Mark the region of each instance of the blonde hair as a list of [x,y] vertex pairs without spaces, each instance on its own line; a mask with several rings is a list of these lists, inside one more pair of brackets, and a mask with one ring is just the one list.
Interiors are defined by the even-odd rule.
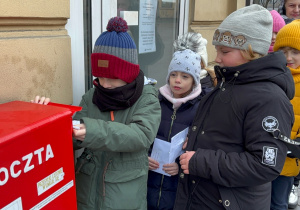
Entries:
[[259,58],[264,57],[264,55],[262,55],[253,51],[252,48],[251,44],[249,44],[248,47],[248,49],[242,50],[240,50],[243,57],[245,59],[250,61],[255,60]]

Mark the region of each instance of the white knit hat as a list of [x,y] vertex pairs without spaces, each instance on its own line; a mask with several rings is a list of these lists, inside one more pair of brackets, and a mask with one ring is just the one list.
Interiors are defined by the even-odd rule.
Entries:
[[201,59],[205,67],[207,66],[208,60],[207,50],[206,48],[207,44],[207,40],[205,38],[204,39],[200,33],[192,32],[188,32],[182,35],[179,35],[177,40],[175,40],[173,44],[175,51],[181,51],[187,49],[189,49],[193,51],[198,53],[201,57]]
[[201,37],[201,43],[198,50],[198,53],[201,57],[201,59],[204,65],[204,67],[206,67],[208,63],[208,56],[206,47],[207,43],[207,40],[205,38]]
[[166,79],[167,83],[169,83],[170,72],[176,71],[183,72],[191,75],[193,78],[196,86],[198,86],[200,82],[200,74],[201,66],[200,61],[201,59],[199,54],[194,52],[194,51],[188,49],[181,51],[177,51],[174,53],[168,69],[168,74]]
[[243,50],[248,49],[249,43],[253,50],[253,51],[263,55],[267,54],[271,43],[272,35],[273,20],[271,15],[269,11],[263,7],[257,4],[252,4],[254,5],[244,7],[239,9],[232,13],[223,21],[215,32],[212,44],[215,45],[220,45]]

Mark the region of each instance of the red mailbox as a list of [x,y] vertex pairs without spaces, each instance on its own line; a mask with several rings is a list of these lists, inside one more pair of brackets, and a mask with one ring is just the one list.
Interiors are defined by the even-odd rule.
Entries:
[[81,110],[80,107],[51,103],[47,106],[33,103],[17,101],[13,101],[5,104],[0,104],[0,158],[0,210],[7,210],[77,210],[76,199],[74,167],[74,162],[72,144],[72,115],[77,111]]

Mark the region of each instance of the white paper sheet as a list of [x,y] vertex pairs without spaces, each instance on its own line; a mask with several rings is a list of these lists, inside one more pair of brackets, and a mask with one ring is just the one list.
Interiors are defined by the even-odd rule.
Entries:
[[151,155],[152,156],[150,157],[159,162],[159,168],[154,170],[152,170],[156,172],[164,175],[171,176],[162,170],[164,164],[168,164],[169,162],[169,155],[171,147],[171,143],[157,138],[155,138],[153,147]]
[[167,176],[171,176],[162,170],[164,164],[174,163],[177,157],[181,155],[183,153],[182,146],[186,138],[188,131],[188,127],[171,138],[171,143],[157,138],[155,138],[153,147],[152,149],[151,158],[159,162],[160,167],[158,169],[152,170],[158,173],[160,173]]
[[80,127],[78,126],[76,126],[80,124],[80,121],[78,120],[72,120],[73,128],[73,129],[80,130]]
[[178,133],[174,136],[171,139],[171,147],[169,159],[169,163],[171,163],[175,162],[176,158],[182,154],[183,152],[182,147],[185,140],[187,136],[188,132],[188,127],[182,131]]

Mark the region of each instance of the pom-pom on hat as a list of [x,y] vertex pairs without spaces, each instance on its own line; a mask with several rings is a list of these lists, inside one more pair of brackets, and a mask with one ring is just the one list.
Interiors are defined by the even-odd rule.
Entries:
[[273,20],[273,32],[277,32],[276,33],[285,25],[284,19],[281,16],[276,10],[273,10],[269,12],[271,13]]
[[204,39],[200,33],[193,32],[189,32],[179,36],[178,35],[178,39],[173,42],[173,45],[175,49],[175,51],[189,49],[193,51],[198,53],[201,57],[201,59],[204,65],[204,67],[206,67],[208,63],[208,58],[206,46],[207,46],[207,41],[205,38]]
[[290,47],[295,49],[300,50],[300,19],[297,19],[284,26],[277,34],[274,46],[274,51],[278,51],[280,48],[285,47]]
[[168,69],[168,74],[166,79],[167,83],[169,83],[170,72],[176,71],[183,72],[189,74],[193,77],[195,84],[195,86],[198,86],[200,82],[200,77],[201,65],[200,67],[201,58],[199,54],[189,49],[188,49],[181,51],[177,51],[174,53]]
[[138,75],[140,71],[138,63],[138,58],[136,46],[131,36],[127,33],[128,27],[126,21],[120,17],[114,17],[109,20],[107,27],[106,26],[107,31],[103,32],[96,40],[93,52],[91,56],[92,75],[96,77],[101,77],[115,79],[120,79],[128,83],[130,83],[135,80]]
[[271,43],[273,22],[272,17],[269,11],[263,7],[257,4],[252,4],[254,5],[247,6],[237,10],[232,13],[227,17],[223,21],[215,32],[213,38],[212,45],[219,45],[237,49],[246,50],[250,44],[254,52],[256,52],[262,55],[266,55],[268,52]]

